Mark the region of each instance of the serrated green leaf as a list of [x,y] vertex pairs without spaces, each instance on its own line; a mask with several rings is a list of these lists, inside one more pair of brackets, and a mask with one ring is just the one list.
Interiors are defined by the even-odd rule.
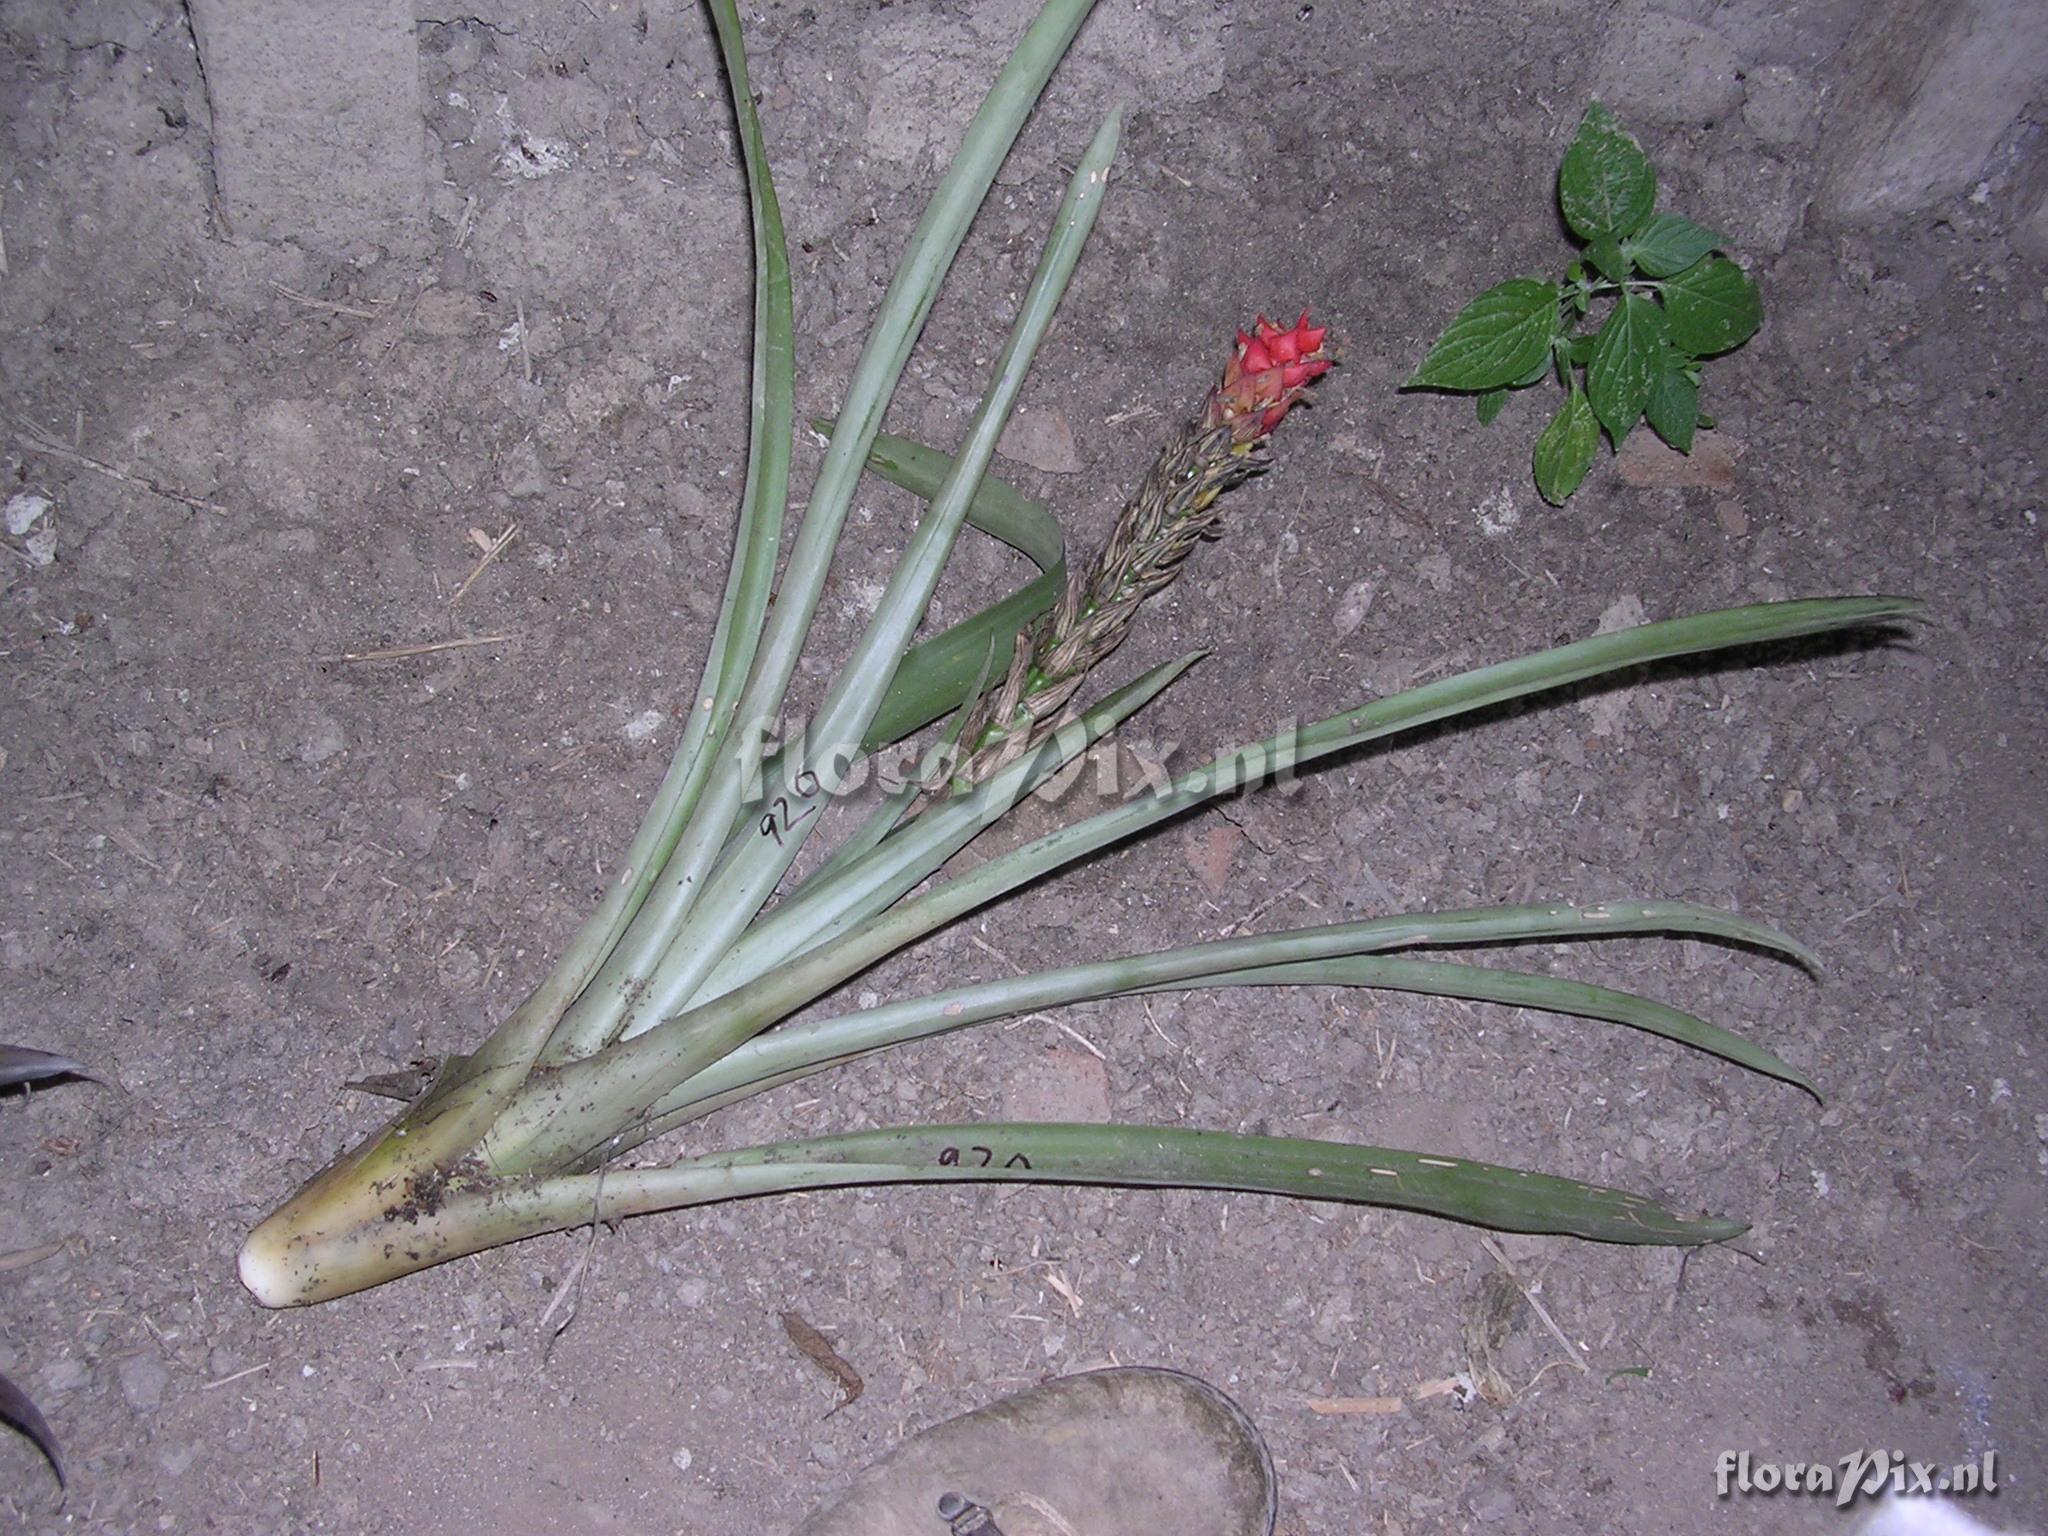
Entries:
[[1485,391],[1513,384],[1543,362],[1559,324],[1559,285],[1523,277],[1496,285],[1465,306],[1439,337],[1404,388],[1425,387],[1462,391]]
[[1667,345],[1665,315],[1652,300],[1628,293],[1621,299],[1597,335],[1587,367],[1587,392],[1590,405],[1617,449],[1641,415],[1660,374]]
[[1477,398],[1476,405],[1476,413],[1479,424],[1483,426],[1489,425],[1497,418],[1507,399],[1508,389],[1503,387],[1488,391]]
[[1699,424],[1698,386],[1678,364],[1678,354],[1667,352],[1665,368],[1653,388],[1645,407],[1646,418],[1656,434],[1675,450],[1689,454],[1696,428]]
[[1579,487],[1592,465],[1598,449],[1600,425],[1584,392],[1574,383],[1564,404],[1539,438],[1534,449],[1534,477],[1541,496],[1552,505],[1561,505]]
[[1632,235],[1649,215],[1656,200],[1656,176],[1647,156],[1606,107],[1597,102],[1589,106],[1561,165],[1558,183],[1559,206],[1571,230],[1589,242]]
[[1630,270],[1629,263],[1624,254],[1622,243],[1612,236],[1604,236],[1590,243],[1586,255],[1597,271],[1612,282],[1621,283],[1628,277]]
[[1670,342],[1683,352],[1695,357],[1714,356],[1742,345],[1759,328],[1762,318],[1761,299],[1755,284],[1734,262],[1722,257],[1711,257],[1663,283],[1661,289]]
[[1715,250],[1725,248],[1729,243],[1726,237],[1675,214],[1668,213],[1655,214],[1638,232],[1620,244],[1622,253],[1649,276],[1660,278],[1671,277],[1693,266]]

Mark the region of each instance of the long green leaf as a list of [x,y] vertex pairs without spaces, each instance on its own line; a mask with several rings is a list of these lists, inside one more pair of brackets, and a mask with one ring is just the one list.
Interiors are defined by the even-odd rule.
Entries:
[[[1681,903],[1624,903],[1601,908],[1596,918],[1577,908],[1497,908],[1450,914],[1414,914],[1347,925],[1287,930],[979,983],[833,1017],[783,1026],[746,1042],[670,1091],[631,1135],[606,1149],[611,1156],[731,1102],[888,1048],[1003,1018],[1108,997],[1225,986],[1332,985],[1407,991],[1501,1003],[1619,1023],[1670,1039],[1819,1095],[1810,1079],[1769,1051],[1719,1026],[1634,994],[1545,975],[1449,962],[1384,956],[1360,951],[1423,945],[1589,938],[1655,931],[1710,935],[1771,950],[1806,965],[1812,955],[1780,933],[1729,914]],[[1461,921],[1435,929],[1451,937],[1417,937],[1416,922]]]
[[1278,769],[1518,697],[1657,660],[1915,617],[1923,605],[1903,598],[1870,597],[1762,604],[1638,626],[1435,682],[1229,752],[1179,780],[1163,795],[1112,809],[1021,847],[893,908],[749,989],[745,1012],[721,999],[565,1071],[559,1100],[504,1119],[496,1130],[503,1154],[535,1167],[584,1151],[621,1127],[639,1123],[663,1096],[748,1037],[892,952],[1016,888],[1205,801],[1257,782]]
[[1810,1078],[1768,1050],[1727,1029],[1667,1005],[1639,995],[1550,975],[1443,961],[1381,956],[1350,956],[1302,964],[1252,968],[1203,976],[1199,984],[1208,986],[1297,985],[1353,986],[1488,1002],[1616,1023],[1666,1038],[1800,1088],[1819,1100],[1820,1092]]
[[[1229,939],[984,983],[933,998],[887,1005],[844,1025],[839,1044],[865,1034],[868,1044],[849,1046],[847,1054],[913,1036],[934,1013],[965,1025],[1030,1010],[1172,985],[1187,985],[1194,978],[1255,966],[1293,963],[1392,950],[1653,932],[1711,935],[1770,949],[1807,964],[1813,959],[1801,945],[1767,927],[1727,912],[1683,902],[1635,902],[1580,908],[1557,905],[1494,907],[1435,913],[1425,912]],[[638,1134],[679,1088],[692,1100],[701,1090],[686,1085],[747,1040],[870,963],[887,918],[869,923],[844,940],[797,957],[743,991],[717,998],[641,1038],[569,1068],[555,1081],[545,1102],[519,1106],[502,1120],[492,1158],[500,1169],[555,1169],[583,1157],[607,1158]],[[789,1028],[787,1039],[808,1040],[816,1025]]]
[[1192,653],[1155,668],[1117,691],[969,793],[941,802],[875,848],[809,881],[757,921],[729,950],[688,1004],[693,1007],[743,986],[880,912],[940,869],[951,857],[1084,750],[1150,702],[1201,657]]
[[731,90],[747,179],[755,270],[750,436],[736,547],[714,633],[686,729],[650,806],[598,908],[577,932],[547,980],[471,1061],[472,1071],[496,1065],[508,1080],[536,1054],[639,914],[696,806],[730,725],[759,644],[786,509],[793,422],[793,339],[791,287],[783,222],[752,94],[734,0],[713,0],[711,8]]
[[1643,1195],[1482,1162],[1370,1146],[1164,1127],[1046,1123],[990,1123],[882,1129],[786,1142],[694,1159],[654,1172],[647,1194],[656,1193],[662,1173],[778,1171],[807,1188],[842,1182],[1048,1182],[1239,1190],[1423,1211],[1505,1231],[1570,1235],[1615,1243],[1692,1245],[1732,1238],[1747,1230],[1745,1223],[1710,1217],[1686,1220]]
[[777,803],[784,816],[771,835],[748,841],[707,883],[705,896],[678,928],[622,1020],[619,1038],[632,1038],[675,1011],[700,987],[722,954],[752,919],[794,860],[840,777],[852,763],[899,658],[927,608],[973,495],[1021,389],[1037,347],[1049,328],[1104,200],[1109,168],[1120,140],[1120,113],[1112,111],[1079,161],[1041,259],[959,456],[900,559],[872,618],[819,707],[796,778]]
[[863,463],[897,381],[966,231],[1038,95],[1095,0],[1048,0],[993,84],[909,242],[856,366],[834,438],[814,483],[736,716],[742,740],[719,755],[705,793],[660,868],[660,877],[636,916],[554,1033],[549,1057],[559,1061],[588,1053],[616,1036],[697,899],[743,807],[756,759],[753,726],[777,719],[818,604]]
[[1035,879],[1219,796],[1239,791],[1273,774],[1365,743],[1516,699],[1656,661],[1914,618],[1924,606],[1911,598],[1870,597],[1802,600],[1754,605],[1642,625],[1453,676],[1229,751],[1175,781],[1165,793],[1125,804],[1040,838],[892,910],[873,922],[861,945],[884,954]]
[[[1062,527],[1048,510],[994,475],[984,475],[968,507],[967,522],[1016,549],[1046,573],[1065,561],[1065,541]],[[953,458],[937,449],[888,433],[879,433],[871,448],[866,467],[891,483],[928,502],[934,499],[953,468]],[[829,440],[835,424],[815,418],[810,425]]]
[[626,1168],[468,1187],[453,1181],[431,1204],[323,1237],[319,1250],[286,1248],[275,1254],[262,1297],[270,1306],[324,1301],[500,1244],[587,1224],[729,1200],[835,1187],[905,1183],[1022,1182],[1234,1190],[1413,1210],[1505,1231],[1565,1235],[1631,1245],[1695,1245],[1732,1239],[1748,1229],[1743,1222],[1713,1217],[1685,1218],[1647,1197],[1599,1185],[1482,1162],[1379,1147],[1164,1127],[1044,1123],[992,1123],[891,1128],[788,1141],[698,1157],[657,1168]]
[[842,841],[820,868],[804,880],[793,895],[798,896],[839,876],[847,867],[866,856],[896,829],[924,793],[923,773],[928,760],[935,771],[941,763],[953,760],[959,751],[959,739],[974,713],[976,704],[988,686],[996,666],[993,641],[982,666],[957,702],[950,724],[934,744],[933,753],[917,763],[917,772],[906,772],[900,787],[885,794],[880,804]]
[[863,750],[871,751],[909,736],[940,717],[957,702],[963,689],[985,662],[998,679],[1009,668],[1020,633],[1058,601],[1067,581],[1065,566],[1059,564],[1009,595],[915,646],[905,654],[863,738]]
[[[994,476],[984,476],[966,512],[969,524],[1012,546],[1040,567],[1041,575],[1009,596],[912,647],[904,656],[862,743],[867,752],[900,740],[931,723],[957,704],[963,688],[985,664],[998,676],[1009,665],[1018,633],[1056,602],[1066,580],[1063,532],[1057,520],[1041,506]],[[951,457],[913,441],[882,432],[871,448],[867,468],[929,502],[953,466]],[[833,423],[814,418],[812,428],[829,439]]]

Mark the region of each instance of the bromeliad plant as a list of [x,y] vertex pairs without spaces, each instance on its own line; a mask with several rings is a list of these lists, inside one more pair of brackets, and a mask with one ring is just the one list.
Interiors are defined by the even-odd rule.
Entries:
[[[1505,1228],[1637,1243],[1702,1244],[1744,1231],[1736,1220],[1683,1217],[1642,1196],[1460,1159],[1385,1149],[1174,1128],[1046,1124],[922,1125],[831,1135],[646,1164],[623,1155],[736,1100],[907,1041],[1067,1003],[1194,987],[1341,984],[1488,1000],[1625,1023],[1809,1089],[1792,1065],[1726,1030],[1641,997],[1533,974],[1418,956],[1425,949],[1640,933],[1712,935],[1807,960],[1798,944],[1748,919],[1680,901],[1406,913],[1086,963],[785,1024],[869,966],[1037,878],[1272,774],[1394,734],[1646,662],[1902,618],[1915,606],[1889,597],[1786,602],[1645,625],[1443,680],[1227,751],[1168,785],[940,880],[951,856],[1180,675],[1195,657],[1168,663],[1077,712],[1074,693],[1199,540],[1215,532],[1219,497],[1267,462],[1269,434],[1331,362],[1320,327],[1255,325],[1195,418],[1172,436],[1096,558],[1067,576],[1056,523],[985,474],[995,443],[1100,207],[1119,132],[1113,112],[1082,157],[985,398],[953,459],[878,434],[883,411],[953,255],[1024,118],[1093,2],[1048,0],[995,83],[913,237],[858,363],[773,602],[768,599],[788,485],[793,385],[790,290],[783,234],[732,0],[712,0],[750,187],[756,266],[752,431],[736,549],[696,704],[667,775],[603,901],[533,996],[390,1124],[315,1178],[250,1234],[239,1257],[242,1280],[262,1303],[279,1306],[331,1298],[497,1243],[589,1222],[743,1196],[849,1184],[980,1179],[1217,1187],[1393,1205]],[[762,761],[759,724],[779,714],[859,477],[869,464],[930,501],[872,619],[802,735]],[[956,710],[950,771],[891,795],[813,872],[770,904],[833,791],[856,781],[872,755]],[[970,521],[1033,554],[1045,574],[1009,600],[920,645],[911,644],[956,537]]]

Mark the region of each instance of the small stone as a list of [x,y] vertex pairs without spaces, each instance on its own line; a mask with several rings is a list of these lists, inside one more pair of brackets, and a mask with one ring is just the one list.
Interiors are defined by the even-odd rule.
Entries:
[[1703,431],[1695,435],[1690,454],[1680,454],[1647,431],[1631,432],[1617,456],[1617,467],[1625,482],[1641,488],[1671,488],[1704,487],[1714,489],[1732,489],[1735,484],[1735,461],[1732,453],[1718,432]]
[[997,451],[1004,457],[1050,473],[1075,473],[1083,468],[1072,427],[1062,413],[1048,409],[1027,409],[1016,413],[1002,434]]
[[829,1469],[837,1466],[841,1459],[838,1451],[827,1443],[821,1441],[812,1443],[809,1449],[811,1458],[819,1465]]
[[157,1463],[167,1476],[174,1477],[182,1476],[190,1467],[196,1458],[198,1451],[197,1444],[188,1443],[158,1452]]
[[1647,610],[1640,596],[1632,593],[1623,595],[1603,610],[1596,624],[1596,634],[1606,635],[1637,627],[1647,622]]
[[123,1397],[137,1412],[153,1412],[160,1404],[168,1384],[168,1372],[160,1360],[150,1354],[139,1354],[123,1360],[117,1368],[117,1376]]
[[57,1360],[44,1367],[40,1373],[41,1383],[48,1394],[57,1395],[81,1389],[90,1383],[91,1373],[85,1362],[74,1356]]
[[7,500],[2,514],[7,533],[15,537],[24,537],[54,504],[49,498],[29,493],[19,493]]
[[1371,580],[1361,580],[1350,585],[1342,595],[1333,620],[1333,627],[1338,639],[1348,638],[1361,627],[1370,610],[1376,594],[1377,583]]
[[678,1447],[671,1453],[671,1463],[679,1474],[688,1474],[693,1464],[693,1455],[688,1447]]
[[1469,1510],[1477,1521],[1490,1524],[1502,1522],[1513,1518],[1517,1511],[1517,1501],[1509,1488],[1497,1483],[1484,1484],[1471,1495],[1467,1502]]
[[1716,501],[1714,509],[1718,524],[1728,537],[1737,539],[1746,537],[1750,528],[1750,522],[1740,499],[1722,499]]
[[501,464],[501,478],[505,491],[514,498],[524,499],[545,496],[551,488],[552,481],[542,465],[537,448],[530,442],[522,441],[508,450]]
[[665,722],[665,715],[659,709],[648,709],[637,714],[622,727],[621,733],[629,742],[640,743],[653,739]]
[[1016,1121],[1058,1121],[1106,1123],[1112,1118],[1107,1069],[1101,1058],[1079,1048],[1056,1047],[1032,1054],[1010,1077],[1003,1094],[1004,1117]]
[[342,725],[330,715],[316,710],[308,713],[301,718],[292,750],[293,756],[310,769],[321,767],[344,751],[348,743]]
[[1740,108],[1744,98],[1743,64],[1733,48],[1719,33],[1677,17],[1652,13],[1613,28],[1596,67],[1594,96],[1608,105],[1629,125],[1644,123],[1711,125]]
[[1515,502],[1511,486],[1502,486],[1497,492],[1483,499],[1474,511],[1475,520],[1482,534],[1490,538],[1497,538],[1512,534],[1521,523],[1522,515]]
[[1240,830],[1227,822],[1205,828],[1192,829],[1183,835],[1183,845],[1190,868],[1205,891],[1213,898],[1221,896],[1227,884],[1230,870],[1245,836]]

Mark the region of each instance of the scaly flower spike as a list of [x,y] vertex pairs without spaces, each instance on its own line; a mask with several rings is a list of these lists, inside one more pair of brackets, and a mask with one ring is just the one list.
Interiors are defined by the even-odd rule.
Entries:
[[986,698],[960,738],[971,750],[952,780],[956,788],[977,784],[1036,745],[1070,716],[1073,696],[1086,676],[1122,643],[1142,602],[1171,584],[1195,544],[1218,533],[1221,494],[1269,467],[1268,438],[1293,406],[1309,397],[1309,386],[1333,365],[1324,327],[1311,327],[1305,310],[1293,327],[1282,329],[1260,315],[1250,333],[1238,331],[1235,352],[1197,418],[1182,424],[1159,453],[1137,492],[1126,502],[1108,539],[1088,564],[1072,572],[1060,603],[1040,622],[1028,645],[1019,646],[1003,684]]

